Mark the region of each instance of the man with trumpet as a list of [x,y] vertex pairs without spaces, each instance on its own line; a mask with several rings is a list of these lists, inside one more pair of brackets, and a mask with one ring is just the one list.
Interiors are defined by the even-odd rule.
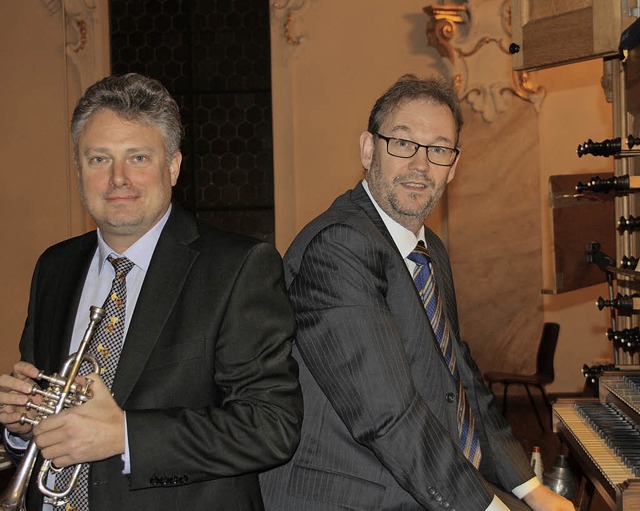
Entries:
[[[46,499],[34,483],[40,463],[2,497],[18,503],[0,502],[0,509],[22,508],[24,495],[6,494],[25,492],[28,510],[69,508],[99,510],[262,510],[257,472],[289,460],[298,443],[302,408],[296,365],[290,355],[295,320],[283,285],[281,259],[272,246],[204,225],[171,202],[171,190],[180,173],[182,128],[177,105],[160,82],[134,74],[105,78],[89,88],[74,110],[71,129],[81,199],[99,229],[48,248],[39,260],[34,273],[26,323],[20,344],[21,358],[10,374],[0,375],[0,417],[8,450],[18,457],[30,441],[53,468],[83,466],[68,498]],[[30,395],[35,382],[57,371],[83,340],[90,307],[98,305],[106,312],[88,342],[88,352],[97,362],[90,374],[73,379],[80,385],[89,383],[86,402],[34,421],[41,395]],[[46,488],[59,488],[70,479],[68,468],[59,473],[52,469],[44,475]]]

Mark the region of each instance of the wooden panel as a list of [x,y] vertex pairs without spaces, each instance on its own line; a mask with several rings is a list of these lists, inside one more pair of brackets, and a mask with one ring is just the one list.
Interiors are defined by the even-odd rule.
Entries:
[[617,55],[622,31],[627,27],[634,18],[622,17],[620,1],[604,0],[593,0],[593,18],[595,26],[595,30],[593,34],[593,40],[594,56]]
[[528,69],[539,68],[547,66],[551,63],[566,63],[579,60],[583,60],[593,55],[593,33],[592,12],[591,8],[584,8],[573,12],[536,20],[530,20],[523,28],[523,38],[521,48],[524,66]]
[[[625,79],[625,91],[627,111],[635,118],[639,116],[640,110],[640,48],[636,48],[629,51],[627,59],[624,63]],[[640,136],[637,132],[633,132],[633,136]],[[635,128],[634,123],[632,123],[632,129]]]
[[513,56],[513,67],[517,70],[528,70],[537,69],[595,58],[617,55],[621,32],[635,19],[622,14],[621,1],[611,0],[512,0],[512,27],[513,42],[520,46],[520,51]]
[[572,12],[584,8],[591,7],[592,3],[592,0],[528,0],[529,19],[534,20],[550,17]]
[[[616,253],[614,224],[615,226],[614,198],[613,194],[603,194],[593,197],[574,197],[574,190],[578,181],[585,182],[597,174],[590,174],[550,176],[549,183],[552,209],[555,287],[550,292],[557,293],[566,292],[600,283],[606,282],[606,274],[593,263],[588,263],[585,256],[588,242],[600,242],[602,252],[614,258]],[[601,177],[611,177],[611,172],[596,173]]]

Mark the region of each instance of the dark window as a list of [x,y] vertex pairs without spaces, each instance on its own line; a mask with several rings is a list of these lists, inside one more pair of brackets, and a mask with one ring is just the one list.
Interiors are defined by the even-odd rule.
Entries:
[[181,175],[174,191],[174,200],[204,220],[223,229],[246,233],[267,241],[274,242],[273,177],[269,14],[269,5],[267,1],[241,0],[110,0],[112,70],[114,74],[137,72],[160,80],[172,94],[181,108],[186,137],[182,144],[183,160]]

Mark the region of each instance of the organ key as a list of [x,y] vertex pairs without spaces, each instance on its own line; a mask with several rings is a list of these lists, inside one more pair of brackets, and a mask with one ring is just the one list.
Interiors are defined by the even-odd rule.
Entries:
[[553,405],[553,417],[554,429],[568,447],[572,457],[612,510],[621,511],[640,511],[640,374],[624,371],[604,372],[599,379],[599,399],[560,399]]

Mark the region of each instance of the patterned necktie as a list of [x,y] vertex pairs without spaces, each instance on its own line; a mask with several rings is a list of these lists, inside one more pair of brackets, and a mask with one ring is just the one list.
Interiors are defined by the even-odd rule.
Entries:
[[[100,365],[100,375],[107,387],[111,388],[123,343],[126,307],[126,276],[135,265],[128,258],[113,258],[109,256],[108,260],[114,266],[115,274],[110,291],[103,306],[106,314],[95,331],[87,352],[94,356]],[[88,486],[89,464],[84,463],[79,473],[76,486],[69,496],[69,501],[65,507],[65,511],[89,511],[88,494]],[[56,487],[65,489],[69,485],[75,465],[65,469],[56,476]],[[88,374],[90,365],[84,363],[79,374]]]
[[474,419],[471,409],[468,404],[457,366],[457,362],[449,326],[443,308],[443,302],[440,298],[434,277],[431,268],[431,260],[424,244],[420,241],[408,258],[416,264],[413,276],[414,282],[422,299],[424,306],[448,368],[458,384],[458,395],[457,418],[459,437],[459,445],[467,459],[476,467],[480,465],[481,453],[478,435],[475,430]]
[[89,353],[95,356],[101,368],[100,375],[106,385],[111,388],[115,374],[123,342],[125,322],[126,304],[126,277],[135,264],[126,258],[113,258],[109,256],[108,261],[114,266],[115,274],[111,289],[103,306],[105,315],[95,332],[89,347]]

